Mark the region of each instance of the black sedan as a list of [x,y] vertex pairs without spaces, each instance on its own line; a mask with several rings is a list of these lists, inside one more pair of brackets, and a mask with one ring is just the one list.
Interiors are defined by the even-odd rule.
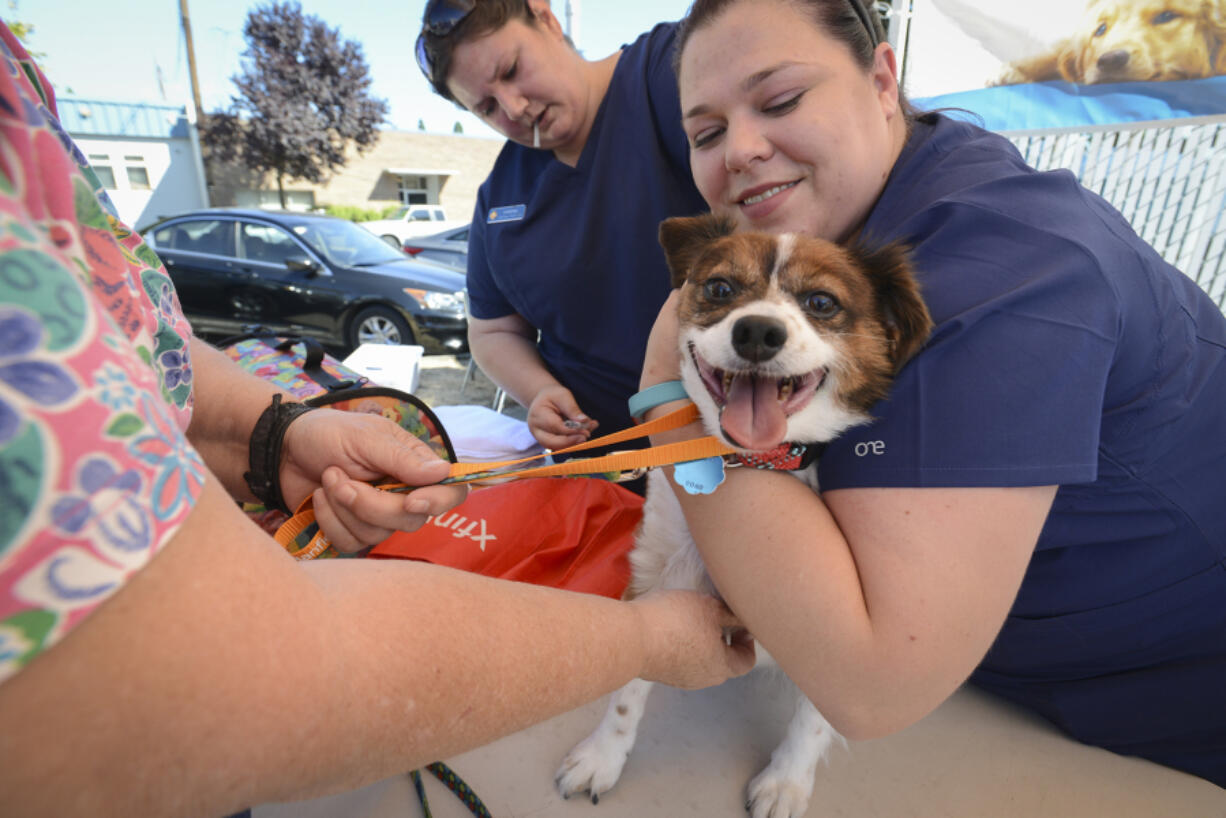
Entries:
[[190,212],[163,220],[142,231],[146,240],[162,260],[177,289],[186,316],[199,336],[210,337],[237,334],[256,324],[276,331],[309,336],[332,348],[348,350],[362,343],[419,344],[429,352],[460,352],[466,350],[465,278],[450,267],[410,258],[352,222],[328,216],[253,209],[217,208]]

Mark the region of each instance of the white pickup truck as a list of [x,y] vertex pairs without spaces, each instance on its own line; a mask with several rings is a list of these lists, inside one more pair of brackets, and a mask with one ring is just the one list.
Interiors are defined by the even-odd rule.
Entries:
[[397,249],[402,249],[403,244],[408,238],[431,235],[465,223],[460,221],[447,220],[444,209],[440,205],[420,204],[402,206],[391,219],[359,222],[362,227],[382,238]]

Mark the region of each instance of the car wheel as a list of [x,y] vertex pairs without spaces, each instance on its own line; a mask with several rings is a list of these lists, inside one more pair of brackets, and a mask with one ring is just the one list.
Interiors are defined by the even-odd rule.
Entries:
[[384,241],[397,250],[402,250],[402,243],[396,236],[389,234],[385,234],[381,236]]
[[387,344],[414,344],[413,333],[404,318],[392,309],[380,306],[374,306],[365,309],[358,313],[351,323],[349,333],[350,344],[353,348],[364,343]]

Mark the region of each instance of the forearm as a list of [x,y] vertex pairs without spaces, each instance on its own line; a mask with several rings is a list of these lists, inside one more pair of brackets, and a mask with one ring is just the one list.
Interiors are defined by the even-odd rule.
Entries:
[[847,736],[863,738],[884,735],[916,722],[947,698],[983,658],[1000,629],[1016,595],[1056,490],[1052,487],[932,489],[849,489],[817,495],[801,482],[783,473],[734,468],[714,496],[694,497],[679,492],[688,523],[714,581],[734,611],[831,722]]
[[148,567],[66,639],[0,687],[0,788],[14,814],[225,814],[252,804],[359,786],[472,747],[595,698],[644,672],[644,645],[636,608],[613,600],[488,579],[412,561],[332,561],[304,566],[293,562],[247,520],[212,480],[186,527]]
[[[316,575],[338,618],[380,621],[391,616],[403,622],[389,634],[370,629],[360,637],[349,636],[348,684],[371,699],[370,704],[334,726],[339,785],[377,779],[481,745],[614,691],[643,672],[643,652],[638,624],[629,605],[597,596],[572,594],[527,584],[490,580],[466,573],[405,564],[365,565],[354,562],[338,571],[322,569]],[[409,597],[433,600],[433,605],[405,605]]]
[[677,490],[691,533],[721,594],[763,646],[832,723],[845,734],[854,734],[862,719],[857,709],[866,703],[895,701],[911,687],[911,679],[900,679],[886,646],[890,639],[881,623],[873,621],[851,551],[824,505],[801,482],[785,474],[733,468],[715,494],[693,496]]
[[238,499],[255,500],[242,476],[249,469],[249,440],[259,416],[269,405],[274,395],[280,393],[287,402],[296,398],[263,379],[244,371],[219,350],[193,337],[191,348],[195,402],[191,423],[187,431],[188,438],[229,493]]
[[470,334],[470,351],[484,373],[496,384],[523,406],[528,407],[541,390],[559,383],[546,367],[539,353],[535,340],[519,332],[508,330],[493,330]]

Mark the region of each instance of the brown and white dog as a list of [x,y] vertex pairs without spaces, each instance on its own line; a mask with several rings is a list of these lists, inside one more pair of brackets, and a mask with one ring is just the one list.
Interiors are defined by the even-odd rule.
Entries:
[[1226,0],[1088,0],[1078,32],[1035,56],[1010,62],[993,84],[1000,85],[1055,80],[1084,84],[1199,79],[1226,73]]
[[[904,251],[895,245],[871,252],[848,250],[828,242],[790,234],[734,233],[732,223],[710,216],[665,220],[659,233],[676,286],[681,287],[679,343],[684,387],[699,409],[705,429],[745,453],[832,440],[849,427],[869,421],[869,408],[886,393],[896,372],[926,341],[932,325]],[[633,576],[629,597],[658,588],[697,589],[715,593],[664,470],[650,472],[644,516],[631,557]],[[748,784],[748,802],[753,818],[803,816],[812,793],[816,766],[839,736],[795,685],[796,712],[769,765]],[[564,797],[587,791],[594,802],[617,781],[634,742],[651,683],[636,679],[614,694],[601,725],[568,754],[557,774],[557,786]],[[816,490],[816,467],[793,473]],[[774,662],[759,649],[759,664]]]

